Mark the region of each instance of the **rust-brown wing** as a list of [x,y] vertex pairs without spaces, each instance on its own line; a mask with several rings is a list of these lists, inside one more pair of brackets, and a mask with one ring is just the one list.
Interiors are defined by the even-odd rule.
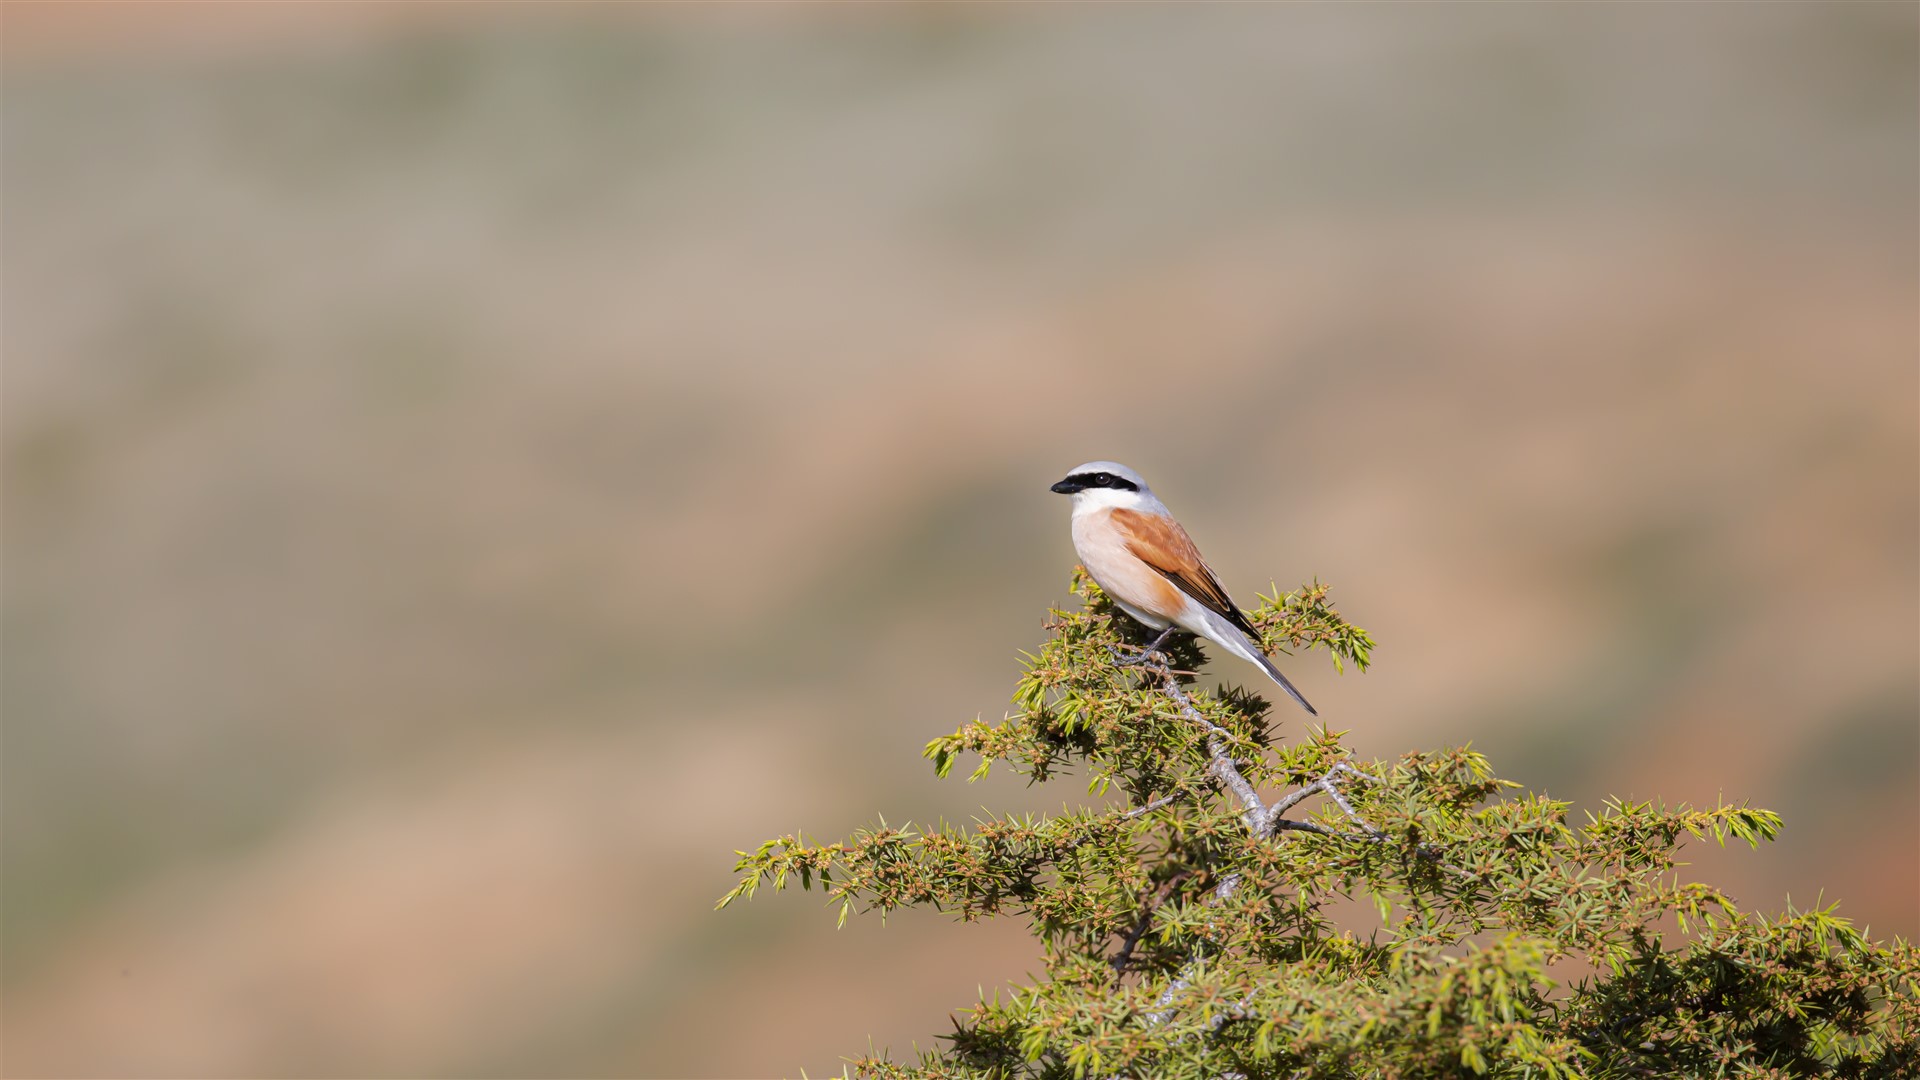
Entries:
[[1125,538],[1129,551],[1164,576],[1183,592],[1228,620],[1257,643],[1259,636],[1204,562],[1188,534],[1178,523],[1165,516],[1121,508],[1111,510],[1111,520]]

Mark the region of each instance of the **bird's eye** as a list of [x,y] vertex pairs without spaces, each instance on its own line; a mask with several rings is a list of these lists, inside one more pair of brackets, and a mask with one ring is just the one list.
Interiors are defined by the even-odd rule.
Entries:
[[1106,473],[1097,473],[1093,479],[1096,486],[1110,486],[1113,479],[1111,475]]

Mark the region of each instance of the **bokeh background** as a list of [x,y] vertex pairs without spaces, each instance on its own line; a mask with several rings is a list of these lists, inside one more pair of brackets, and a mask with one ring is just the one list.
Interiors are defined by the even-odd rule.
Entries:
[[1321,657],[1285,665],[1327,719],[1373,756],[1472,740],[1507,775],[1563,798],[1748,799],[1786,814],[1784,837],[1758,853],[1696,845],[1697,869],[1758,909],[1832,901],[1881,936],[1920,933],[1920,218],[1920,33],[1913,4],[1077,7],[9,3],[4,7],[4,1069],[10,1076],[819,1075],[868,1045],[927,1046],[952,1010],[1038,966],[1022,927],[912,916],[834,923],[816,895],[780,895],[715,914],[736,849],[796,828],[831,837],[868,823],[1059,807],[1082,790],[934,781],[919,747],[974,715],[996,716],[1072,565],[1064,505],[1045,487],[1079,460],[1115,456],[1148,474],[1240,597],[1318,577],[1382,643],[1372,673],[1337,677]]

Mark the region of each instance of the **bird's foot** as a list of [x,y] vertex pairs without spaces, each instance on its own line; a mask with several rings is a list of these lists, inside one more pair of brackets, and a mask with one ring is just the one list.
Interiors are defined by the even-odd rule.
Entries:
[[1174,625],[1164,629],[1153,641],[1142,647],[1114,646],[1112,650],[1117,664],[1121,666],[1132,666],[1149,662],[1150,658],[1158,654],[1161,647],[1178,628]]

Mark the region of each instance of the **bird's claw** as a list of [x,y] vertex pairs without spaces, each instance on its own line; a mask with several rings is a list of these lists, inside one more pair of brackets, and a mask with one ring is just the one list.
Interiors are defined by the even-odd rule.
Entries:
[[1170,626],[1165,629],[1151,642],[1144,646],[1115,645],[1109,647],[1119,666],[1133,666],[1149,662],[1149,658],[1160,653],[1160,648],[1175,631],[1175,627]]

